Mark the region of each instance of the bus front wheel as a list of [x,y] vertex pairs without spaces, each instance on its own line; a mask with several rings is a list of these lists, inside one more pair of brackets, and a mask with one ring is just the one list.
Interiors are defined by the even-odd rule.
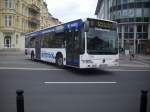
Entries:
[[63,67],[63,57],[61,56],[57,56],[56,59],[56,63],[59,67]]

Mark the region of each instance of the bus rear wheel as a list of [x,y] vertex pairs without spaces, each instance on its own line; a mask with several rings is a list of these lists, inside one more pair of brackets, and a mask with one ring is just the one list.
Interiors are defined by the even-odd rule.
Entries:
[[61,56],[57,56],[56,59],[56,64],[60,67],[62,68],[63,66],[63,57]]
[[34,52],[31,52],[31,59],[33,62],[34,58]]

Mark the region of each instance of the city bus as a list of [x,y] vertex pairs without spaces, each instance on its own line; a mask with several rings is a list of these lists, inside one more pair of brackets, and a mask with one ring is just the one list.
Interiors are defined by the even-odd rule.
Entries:
[[57,64],[59,67],[68,66],[78,68],[100,68],[104,66],[118,66],[118,61],[119,57],[118,46],[117,24],[118,23],[111,21],[107,20],[103,20],[91,18],[87,18],[85,19],[79,19],[66,23],[51,27],[46,28],[41,30],[25,34],[25,53],[31,60],[35,60],[34,59],[53,63]]

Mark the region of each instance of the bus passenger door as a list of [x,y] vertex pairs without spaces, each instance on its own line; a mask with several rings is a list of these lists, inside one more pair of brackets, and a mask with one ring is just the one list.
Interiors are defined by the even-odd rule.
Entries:
[[41,57],[41,44],[39,39],[35,41],[35,51],[36,59],[39,59],[40,61]]
[[79,32],[78,34],[79,31],[78,30],[74,28],[75,29],[67,30],[65,36],[66,34],[66,63],[67,65],[79,67]]

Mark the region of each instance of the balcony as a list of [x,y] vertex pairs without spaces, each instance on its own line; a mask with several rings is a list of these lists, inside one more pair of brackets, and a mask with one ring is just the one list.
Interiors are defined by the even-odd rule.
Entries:
[[8,9],[2,8],[4,9],[0,9],[0,14],[9,14],[7,13],[12,14],[16,14],[16,10],[14,9]]
[[4,26],[0,26],[0,30],[4,32],[14,32],[16,30],[15,27],[11,26],[8,27]]
[[40,12],[40,8],[34,4],[31,4],[29,7],[29,9],[31,12],[39,14]]
[[40,24],[40,20],[38,18],[34,17],[29,17],[29,22],[33,24],[39,25]]
[[28,24],[29,26],[29,32],[34,31],[40,27],[40,20],[34,17],[30,17],[29,20]]

